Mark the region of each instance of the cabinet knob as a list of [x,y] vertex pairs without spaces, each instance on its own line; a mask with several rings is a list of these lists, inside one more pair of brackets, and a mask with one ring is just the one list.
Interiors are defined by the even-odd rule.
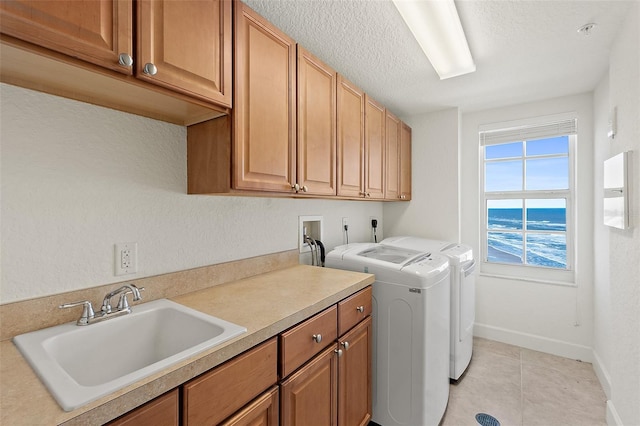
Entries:
[[320,334],[315,334],[313,335],[313,339],[316,343],[320,343],[322,340],[322,335]]
[[359,306],[357,307],[356,308],[356,309],[358,312],[363,313],[364,311],[364,306]]
[[346,340],[345,342],[342,342],[341,345],[345,348],[343,349],[348,350],[349,346],[349,344]]
[[157,74],[157,68],[154,64],[150,63],[146,63],[143,69],[143,73],[148,75],[153,76]]
[[308,188],[305,184],[305,186],[302,186],[302,191],[304,192],[308,192]]
[[368,196],[367,195],[367,193],[365,192],[360,192],[358,193],[364,197]]
[[133,65],[133,59],[130,54],[124,53],[120,53],[118,59],[119,64],[126,67],[129,67]]
[[300,185],[297,183],[293,184],[291,184],[291,188],[297,193],[300,189]]
[[343,351],[340,349],[335,349],[334,352],[338,355],[336,356],[341,357],[343,355]]

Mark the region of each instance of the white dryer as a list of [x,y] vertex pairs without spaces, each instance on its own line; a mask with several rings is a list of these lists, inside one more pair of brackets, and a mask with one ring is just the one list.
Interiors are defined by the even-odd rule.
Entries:
[[335,268],[376,274],[376,280],[373,285],[373,410],[372,421],[385,426],[399,426],[438,425],[446,409],[449,392],[449,298],[449,263],[447,258],[438,254],[429,255],[420,251],[368,243],[338,246],[326,256],[326,266]]
[[402,236],[386,238],[379,244],[442,254],[448,257],[451,269],[451,324],[450,331],[451,335],[450,350],[450,379],[458,380],[469,364],[472,356],[473,346],[473,329],[475,321],[475,264],[472,248],[467,245],[414,237]]

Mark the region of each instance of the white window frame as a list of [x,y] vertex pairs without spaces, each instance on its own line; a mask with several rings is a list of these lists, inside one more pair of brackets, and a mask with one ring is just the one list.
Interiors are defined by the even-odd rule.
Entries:
[[[480,126],[479,132],[480,194],[480,244],[481,274],[491,276],[564,285],[575,285],[576,243],[576,227],[577,221],[576,202],[576,185],[575,178],[577,139],[577,118],[575,113],[568,113],[511,122],[498,123]],[[493,230],[488,229],[487,204],[488,200],[517,199],[555,199],[566,199],[566,252],[567,268],[563,269],[524,264],[513,264],[488,262],[488,232]],[[485,146],[513,142],[519,142],[555,136],[569,136],[568,162],[569,166],[569,188],[565,190],[526,190],[495,192],[485,192]],[[523,229],[515,231],[523,234],[523,249],[526,250],[526,221],[523,220]],[[524,151],[520,157],[513,157],[523,161],[523,185],[525,181],[526,166]],[[523,206],[523,219],[527,216]],[[545,156],[537,156],[533,158],[545,158]]]

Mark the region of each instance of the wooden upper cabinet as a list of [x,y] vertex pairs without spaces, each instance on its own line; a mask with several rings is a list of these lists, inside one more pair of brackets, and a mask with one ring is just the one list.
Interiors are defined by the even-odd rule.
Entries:
[[136,77],[160,85],[185,94],[230,107],[232,103],[232,69],[231,0],[188,0],[183,1],[165,0],[137,0],[137,44]]
[[404,123],[401,123],[400,144],[400,199],[406,201],[411,200],[412,188],[412,131],[410,127]]
[[336,72],[302,47],[298,45],[298,73],[297,90],[298,94],[297,111],[297,184],[308,189],[304,193],[314,195],[336,195]]
[[336,195],[351,197],[362,197],[364,192],[364,124],[365,96],[363,91],[338,74],[337,85],[337,176],[338,185]]
[[296,46],[294,41],[243,3],[239,1],[234,3],[235,23],[235,41],[233,130],[232,177],[234,189],[265,191],[292,192],[291,186],[295,183],[296,159],[296,113],[295,104],[296,82],[295,68]]
[[386,154],[385,199],[392,200],[396,200],[400,199],[400,155],[401,121],[394,115],[388,111],[386,113]]
[[375,101],[366,95],[365,110],[365,180],[364,185],[365,197],[375,199],[380,199],[384,198],[385,172],[385,123],[386,119],[384,106]]
[[0,9],[1,33],[107,68],[126,74],[132,74],[132,67],[119,64],[119,54],[133,56],[132,39],[132,0],[111,0],[41,1],[18,0],[14,1],[0,1]]

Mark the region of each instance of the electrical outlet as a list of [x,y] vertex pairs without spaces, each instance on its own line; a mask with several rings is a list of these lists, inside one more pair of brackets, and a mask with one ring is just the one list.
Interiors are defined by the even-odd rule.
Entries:
[[369,226],[372,228],[374,228],[374,222],[375,220],[376,228],[380,229],[380,221],[377,217],[373,216],[370,217]]
[[345,230],[345,226],[348,227],[348,219],[347,217],[343,217],[342,220],[342,228],[343,232]]
[[130,242],[128,243],[116,243],[114,256],[115,260],[115,276],[137,273],[137,242]]
[[371,216],[369,221],[369,225],[371,232],[371,241],[375,243],[379,242],[378,235],[378,230],[382,229],[381,228],[381,224],[380,221],[377,217]]

